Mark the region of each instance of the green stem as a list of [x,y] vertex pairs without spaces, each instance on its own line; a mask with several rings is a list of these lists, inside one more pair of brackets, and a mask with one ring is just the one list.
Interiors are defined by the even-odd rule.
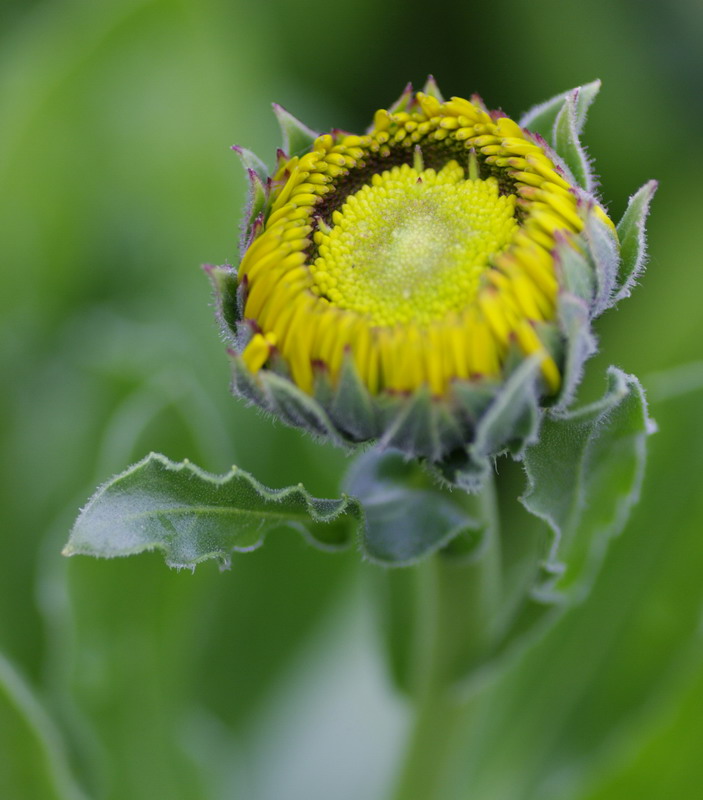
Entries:
[[[452,687],[481,663],[489,654],[497,632],[502,591],[500,541],[494,487],[490,481],[477,499],[485,529],[480,551],[469,560],[448,556],[440,552],[411,570],[389,572],[391,581],[399,577],[406,610],[405,619],[397,620],[405,626],[405,646],[396,651],[396,673],[414,698],[416,714],[394,800],[416,800],[438,798],[454,734],[466,711],[466,705],[460,702]],[[408,618],[407,607],[412,602],[412,618]]]
[[455,732],[463,714],[463,708],[449,692],[446,690],[429,693],[418,703],[414,726],[409,740],[400,778],[393,796],[394,800],[435,800],[439,797],[440,787],[446,771],[446,766]]

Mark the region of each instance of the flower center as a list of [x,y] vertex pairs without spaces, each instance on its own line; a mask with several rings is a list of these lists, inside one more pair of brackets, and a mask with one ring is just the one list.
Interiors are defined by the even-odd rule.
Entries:
[[315,235],[319,255],[311,266],[314,292],[328,299],[333,306],[363,314],[372,325],[387,326],[411,322],[426,324],[466,307],[478,291],[480,278],[491,257],[506,248],[518,228],[514,195],[500,195],[496,179],[465,179],[465,170],[452,159],[439,172],[403,165],[373,176],[371,183],[348,197],[341,210],[333,212],[331,229],[322,223]]

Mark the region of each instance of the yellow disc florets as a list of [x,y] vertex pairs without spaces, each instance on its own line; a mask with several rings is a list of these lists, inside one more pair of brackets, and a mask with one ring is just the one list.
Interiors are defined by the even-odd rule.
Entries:
[[281,161],[272,181],[270,195],[239,269],[242,316],[253,332],[241,355],[251,373],[266,367],[274,355],[301,389],[312,394],[318,373],[334,385],[346,360],[351,362],[370,395],[428,387],[434,396],[444,396],[455,381],[500,377],[511,352],[538,356],[547,390],[557,390],[561,379],[557,361],[540,336],[541,325],[554,322],[558,286],[553,252],[557,236],[572,237],[584,228],[583,213],[573,188],[549,156],[542,143],[507,117],[489,114],[479,104],[455,97],[446,103],[429,94],[417,93],[402,111],[378,111],[369,134],[358,136],[337,132],[317,137],[306,154]]
[[496,178],[465,180],[465,170],[452,159],[438,172],[433,169],[419,170],[406,164],[373,176],[370,183],[348,197],[341,209],[332,214],[333,227],[318,230],[313,237],[320,254],[310,267],[314,283],[311,290],[337,307],[362,314],[372,326],[391,326],[404,323],[425,324],[443,319],[450,312],[460,311],[475,298],[480,278],[490,256],[501,253],[517,229],[514,195],[500,195]]

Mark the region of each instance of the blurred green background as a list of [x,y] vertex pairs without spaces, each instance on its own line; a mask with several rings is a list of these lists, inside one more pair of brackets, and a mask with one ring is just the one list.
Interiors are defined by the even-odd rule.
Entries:
[[234,260],[245,180],[230,144],[242,144],[270,161],[279,140],[269,103],[277,101],[316,128],[364,129],[373,111],[433,72],[446,95],[479,92],[489,105],[516,114],[562,90],[600,77],[605,85],[585,131],[611,212],[619,218],[629,195],[651,176],[661,181],[651,224],[650,268],[633,297],[599,323],[603,352],[588,368],[591,385],[601,388],[603,368],[611,362],[644,377],[661,432],[653,439],[643,502],[612,550],[587,605],[572,610],[535,648],[475,695],[472,722],[462,734],[444,797],[483,800],[613,800],[703,796],[700,762],[703,737],[703,536],[703,372],[695,369],[678,374],[683,394],[655,372],[701,358],[703,127],[703,6],[695,0],[549,0],[490,3],[357,0],[353,5],[285,0],[251,3],[216,0],[3,0],[0,21],[0,327],[2,475],[0,482],[0,797],[12,800],[107,799],[382,800],[396,768],[409,713],[386,679],[375,628],[369,568],[354,553],[333,556],[312,551],[292,532],[271,536],[263,550],[236,557],[230,573],[206,563],[193,574],[169,571],[157,554],[111,563],[59,557],[68,528],[95,485],[153,449],[219,472],[235,462],[274,487],[300,480],[317,496],[334,495],[346,458],[263,418],[228,395],[228,363],[214,323],[209,286],[198,265]]

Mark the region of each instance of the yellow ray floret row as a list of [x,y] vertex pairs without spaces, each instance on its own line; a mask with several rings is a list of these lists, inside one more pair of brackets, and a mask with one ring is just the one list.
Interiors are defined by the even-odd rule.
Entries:
[[[552,391],[557,389],[561,378],[556,364],[546,352],[534,328],[537,322],[554,319],[557,287],[552,254],[557,230],[578,234],[584,227],[572,188],[538,144],[513,121],[505,117],[494,119],[476,104],[457,97],[445,102],[418,92],[412,110],[393,113],[382,109],[376,113],[372,130],[366,135],[325,134],[316,139],[310,152],[282,163],[274,177],[270,211],[263,230],[247,250],[240,265],[239,281],[246,281],[245,317],[253,323],[257,331],[242,354],[250,371],[259,371],[276,349],[288,363],[294,380],[304,391],[312,391],[314,364],[323,363],[335,380],[346,356],[352,358],[360,377],[372,394],[382,390],[408,391],[427,384],[435,395],[443,395],[452,380],[480,376],[499,377],[507,351],[514,342],[526,354],[541,353],[543,374]],[[388,327],[372,327],[362,314],[337,308],[311,291],[313,282],[306,255],[316,223],[315,208],[350,170],[364,167],[370,159],[384,159],[394,148],[445,142],[460,143],[513,181],[524,218],[510,246],[497,256],[474,300],[466,309],[421,327],[412,322]]]

